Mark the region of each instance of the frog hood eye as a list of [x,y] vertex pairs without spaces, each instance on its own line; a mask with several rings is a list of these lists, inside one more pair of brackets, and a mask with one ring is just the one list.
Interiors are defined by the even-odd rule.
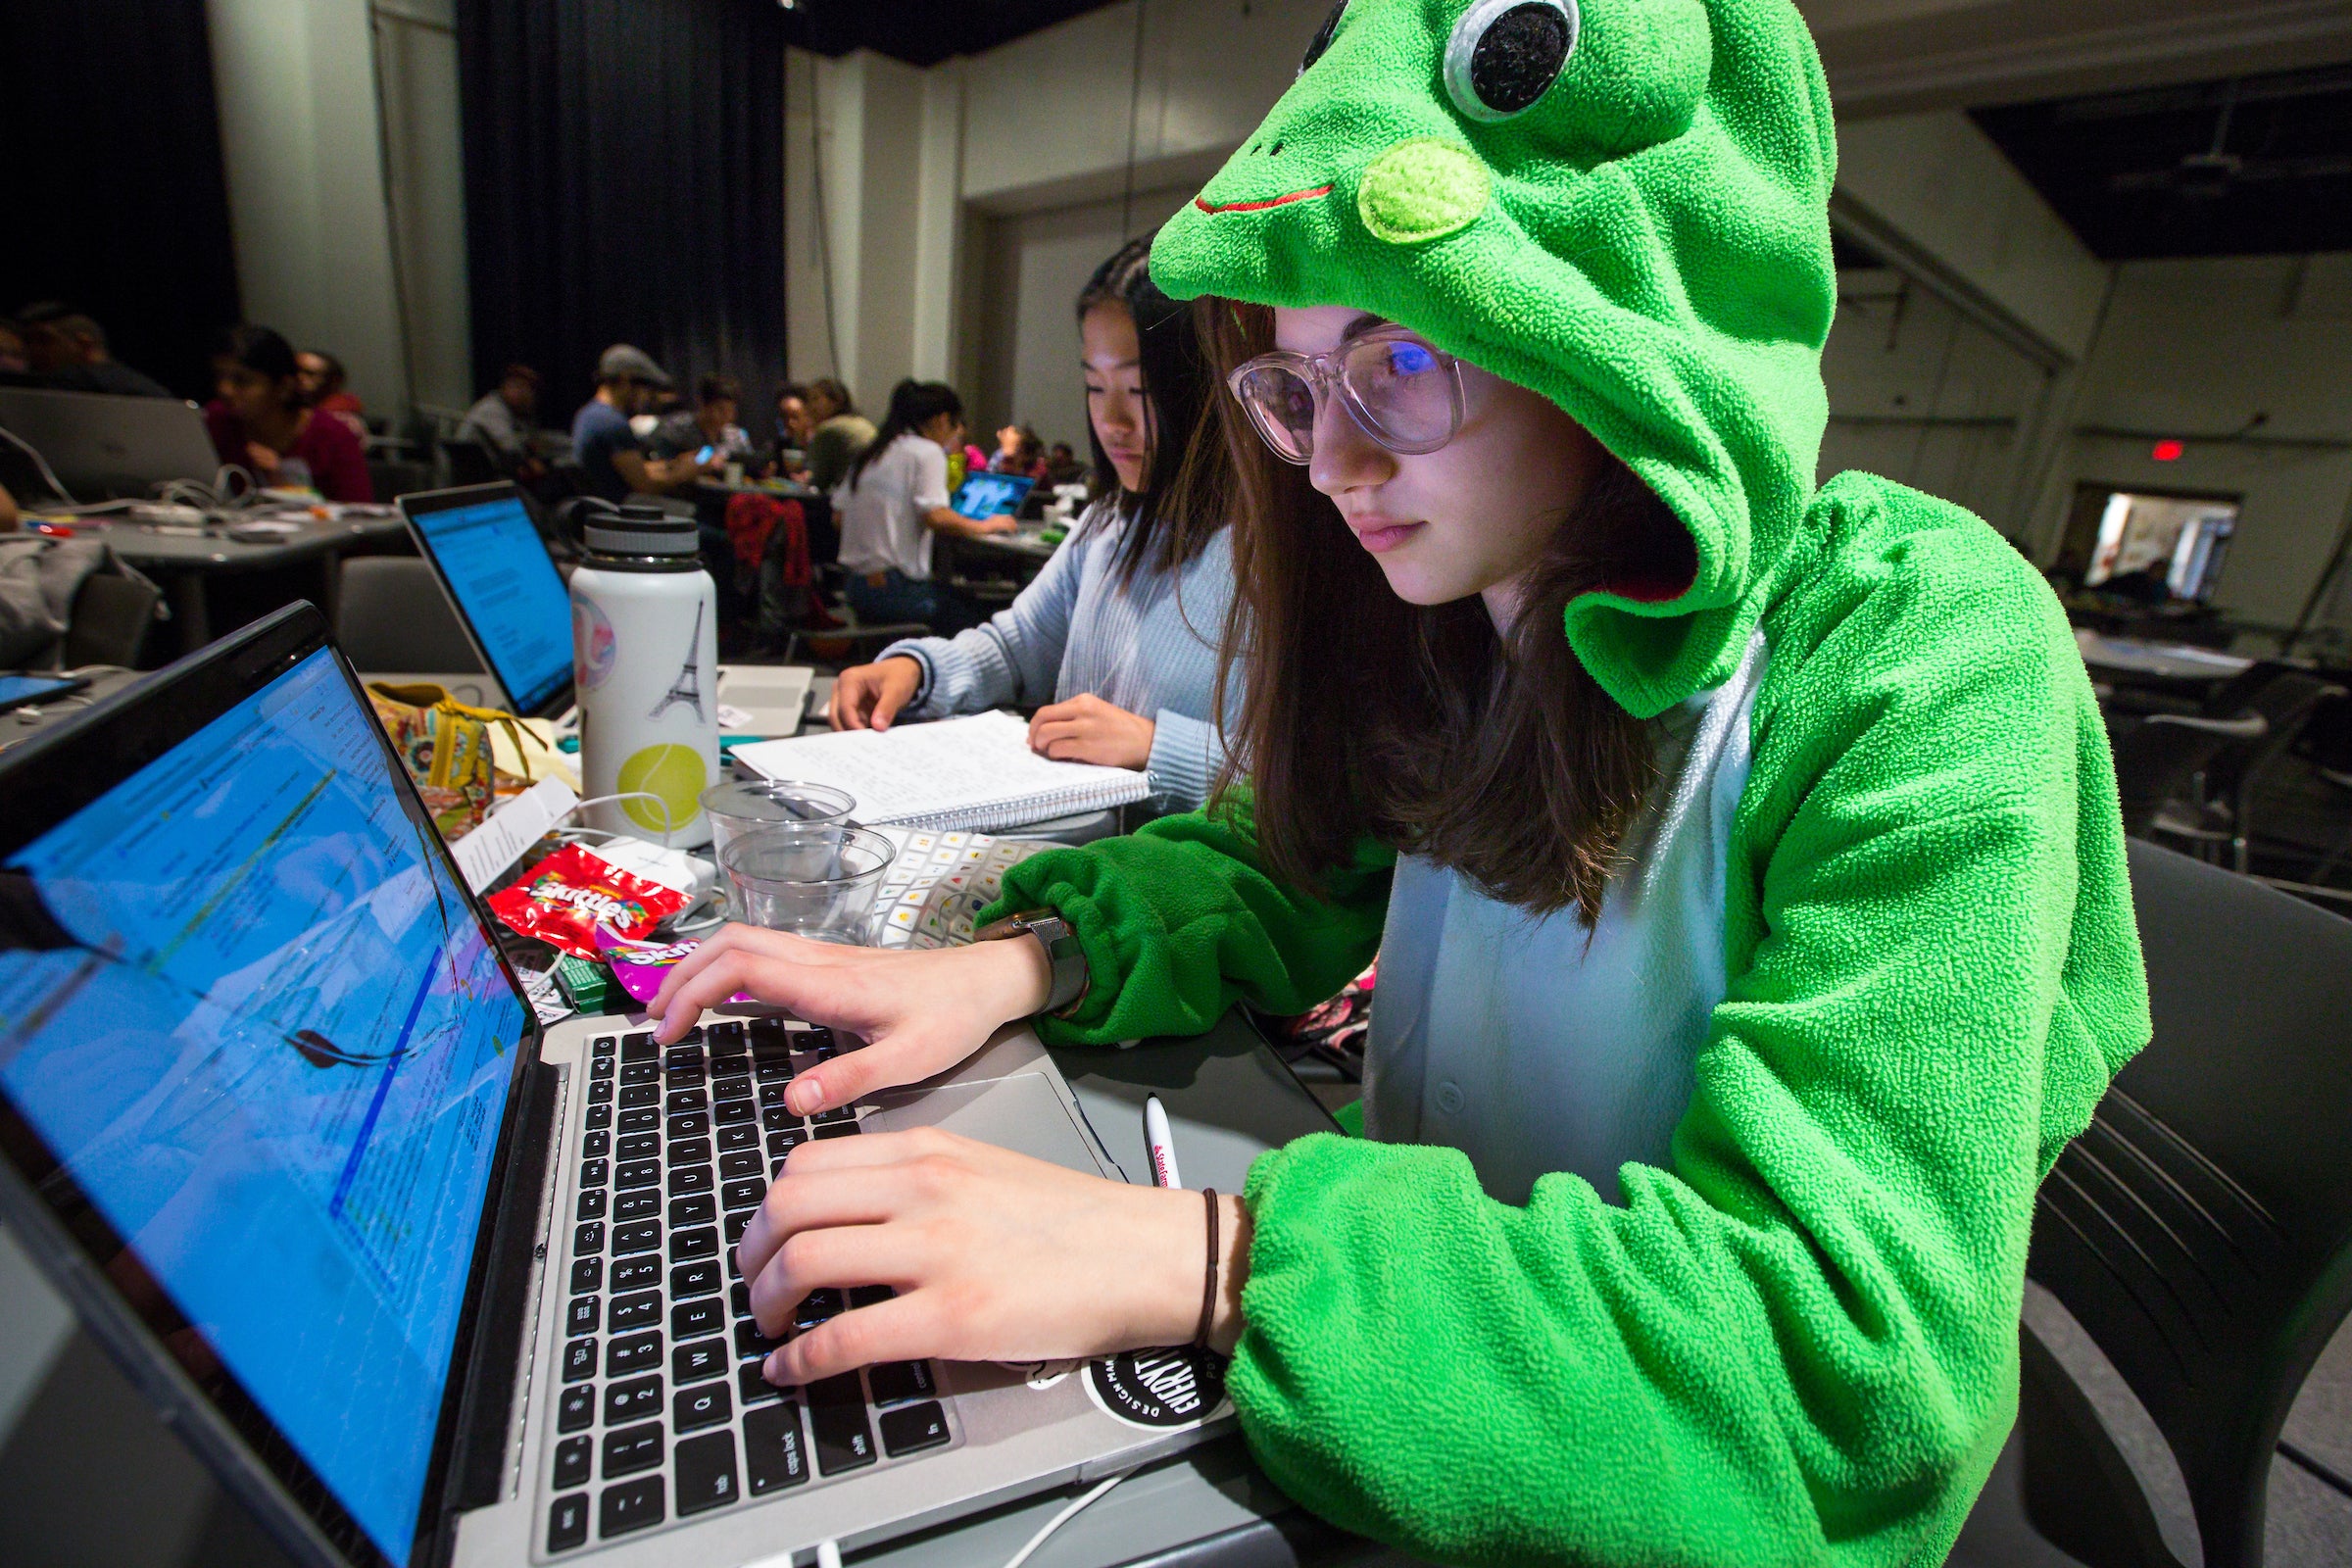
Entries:
[[1301,59],[1297,74],[1301,75],[1328,50],[1349,0],[1336,0],[1310,41]]
[[1470,120],[1489,122],[1507,120],[1533,106],[1554,82],[1576,49],[1581,22],[1576,0],[1477,0],[1457,22],[1446,43],[1443,80],[1455,107]]

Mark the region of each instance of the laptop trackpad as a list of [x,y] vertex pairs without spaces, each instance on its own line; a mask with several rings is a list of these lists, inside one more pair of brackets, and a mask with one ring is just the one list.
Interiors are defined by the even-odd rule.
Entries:
[[875,1107],[861,1119],[865,1130],[880,1132],[932,1126],[1093,1175],[1106,1175],[1061,1102],[1043,1074],[1024,1072],[986,1082],[946,1085],[924,1091],[889,1092],[869,1098]]

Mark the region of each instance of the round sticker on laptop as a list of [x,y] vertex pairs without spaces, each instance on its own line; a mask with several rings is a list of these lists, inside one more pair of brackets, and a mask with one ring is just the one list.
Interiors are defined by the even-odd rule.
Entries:
[[611,619],[594,600],[575,590],[571,595],[571,604],[576,678],[581,689],[598,689],[611,675],[616,662],[616,636]]
[[1203,1422],[1227,1409],[1223,1358],[1189,1346],[1124,1352],[1088,1362],[1085,1383],[1096,1403],[1107,1414],[1133,1425],[1157,1430],[1179,1429]]

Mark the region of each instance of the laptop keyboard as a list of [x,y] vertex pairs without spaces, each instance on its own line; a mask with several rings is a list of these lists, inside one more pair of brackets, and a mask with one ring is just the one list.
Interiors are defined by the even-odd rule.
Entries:
[[[791,1076],[837,1053],[831,1032],[762,1019],[717,1021],[662,1052],[649,1031],[599,1037],[592,1044],[570,1247],[556,1430],[542,1454],[556,1494],[546,1517],[545,1551],[558,1553],[949,1446],[956,1434],[931,1362],[884,1364],[788,1392],[760,1377],[761,1360],[774,1346],[749,1314],[748,1286],[736,1270],[735,1246],[788,1152],[806,1139],[856,1136],[860,1126],[849,1106],[798,1118],[782,1102]],[[887,1287],[814,1291],[798,1308],[788,1335],[891,1294]]]

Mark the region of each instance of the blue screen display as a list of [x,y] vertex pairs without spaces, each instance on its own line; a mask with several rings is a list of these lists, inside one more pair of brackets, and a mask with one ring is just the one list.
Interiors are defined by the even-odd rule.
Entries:
[[1033,481],[1024,476],[981,472],[970,475],[959,488],[954,500],[952,510],[969,517],[980,518],[1015,512],[1032,487]]
[[529,714],[544,706],[573,674],[569,595],[520,499],[511,496],[481,505],[417,513],[414,519],[516,710]]
[[405,1564],[413,1543],[494,1152],[525,1015],[464,891],[401,803],[370,715],[325,652],[316,654],[22,850],[1,873],[9,912],[0,953],[0,1086],[205,1344],[172,1348],[199,1370],[213,1357],[228,1369],[387,1557]]

